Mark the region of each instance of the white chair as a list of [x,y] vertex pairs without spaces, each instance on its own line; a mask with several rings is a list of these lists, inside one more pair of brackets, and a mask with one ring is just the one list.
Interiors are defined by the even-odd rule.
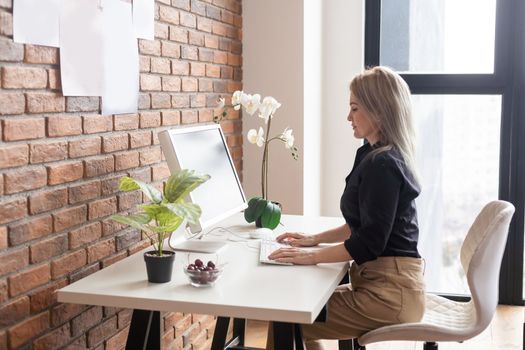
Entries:
[[479,334],[490,324],[498,304],[499,276],[501,263],[506,243],[510,221],[515,210],[513,204],[503,201],[494,201],[487,204],[482,210],[470,228],[461,248],[460,259],[467,278],[469,288],[472,296],[469,302],[458,302],[430,294],[426,295],[426,310],[422,321],[418,323],[408,323],[382,327],[368,332],[358,338],[358,342],[362,349],[368,344],[377,342],[401,340],[410,341],[425,341],[424,350],[438,349],[437,342],[444,341],[462,342]]

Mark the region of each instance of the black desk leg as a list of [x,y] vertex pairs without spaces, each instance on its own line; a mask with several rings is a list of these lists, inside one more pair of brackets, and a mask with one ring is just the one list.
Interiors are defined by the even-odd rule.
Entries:
[[223,350],[227,348],[234,348],[238,347],[242,348],[244,346],[245,332],[245,319],[238,319],[234,318],[233,329],[233,337],[227,341],[227,335],[230,319],[231,318],[225,317],[217,317],[216,325],[214,334],[212,342],[211,350]]
[[125,350],[150,350],[161,349],[160,313],[159,311],[139,310],[134,308]]
[[304,350],[305,349],[302,338],[301,330],[300,326],[295,324],[282,322],[273,322],[274,349],[300,350]]

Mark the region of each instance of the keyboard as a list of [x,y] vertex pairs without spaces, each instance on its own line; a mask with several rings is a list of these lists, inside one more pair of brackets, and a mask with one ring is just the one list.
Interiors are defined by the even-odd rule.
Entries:
[[272,239],[267,238],[263,238],[260,242],[260,254],[259,261],[266,264],[287,265],[294,265],[291,263],[286,263],[268,259],[268,256],[274,251],[280,248],[285,247],[289,247],[289,245],[283,244],[276,241]]

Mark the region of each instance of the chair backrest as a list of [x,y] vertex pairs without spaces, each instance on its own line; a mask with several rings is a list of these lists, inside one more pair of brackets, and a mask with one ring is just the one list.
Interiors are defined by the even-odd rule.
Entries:
[[492,201],[483,208],[470,228],[461,248],[461,262],[466,274],[469,287],[472,295],[472,299],[476,312],[476,323],[474,327],[480,332],[490,324],[498,304],[499,278],[501,263],[507,239],[510,222],[515,210],[513,204],[503,201]]

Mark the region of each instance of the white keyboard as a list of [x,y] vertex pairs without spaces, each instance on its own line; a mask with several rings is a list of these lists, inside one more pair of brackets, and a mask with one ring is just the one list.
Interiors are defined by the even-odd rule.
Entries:
[[283,244],[276,241],[272,239],[267,238],[263,238],[260,242],[260,253],[259,262],[268,264],[287,265],[294,265],[291,263],[286,263],[268,259],[268,256],[274,251],[284,247],[289,247],[289,245]]

